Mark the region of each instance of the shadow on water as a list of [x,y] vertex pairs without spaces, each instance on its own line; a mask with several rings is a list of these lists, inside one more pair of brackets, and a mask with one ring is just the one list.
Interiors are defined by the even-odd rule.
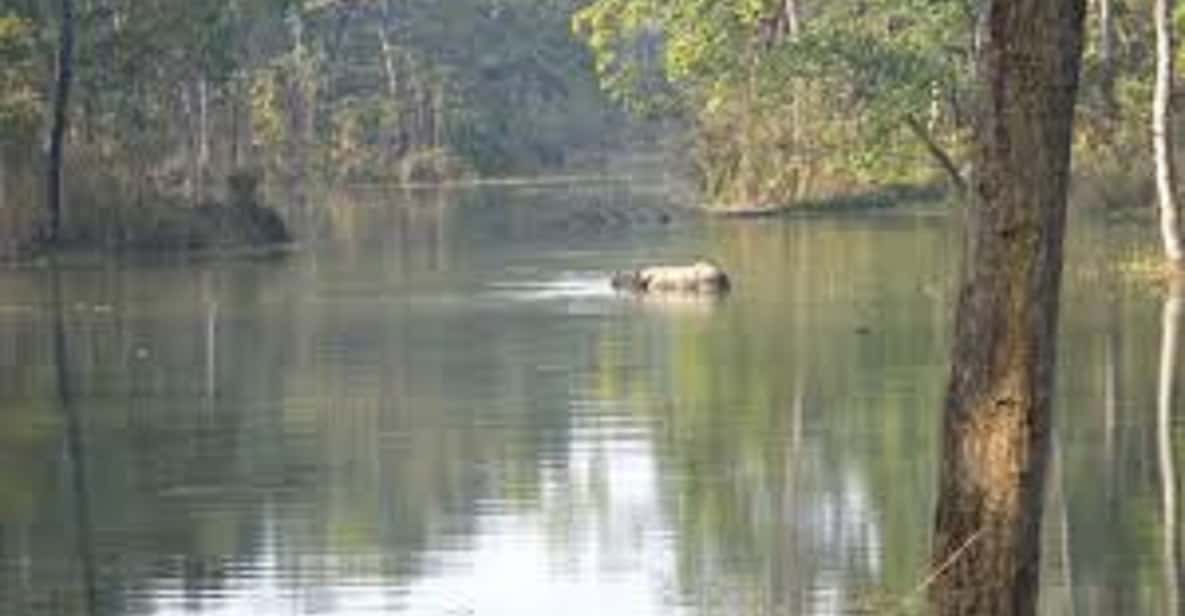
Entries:
[[96,581],[94,543],[94,530],[91,519],[90,488],[87,471],[85,445],[79,408],[72,391],[62,291],[61,272],[56,259],[51,257],[48,273],[50,280],[50,308],[53,314],[52,333],[52,348],[58,405],[65,422],[75,521],[76,545],[84,591],[85,615],[94,616],[99,614],[99,596]]

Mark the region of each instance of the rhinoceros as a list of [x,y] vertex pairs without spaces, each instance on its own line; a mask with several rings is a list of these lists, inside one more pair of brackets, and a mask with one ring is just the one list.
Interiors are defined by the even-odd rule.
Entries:
[[690,265],[671,265],[646,267],[630,271],[621,271],[613,274],[610,281],[614,289],[637,293],[695,293],[716,294],[728,292],[730,285],[729,277],[720,267],[708,261],[700,260]]

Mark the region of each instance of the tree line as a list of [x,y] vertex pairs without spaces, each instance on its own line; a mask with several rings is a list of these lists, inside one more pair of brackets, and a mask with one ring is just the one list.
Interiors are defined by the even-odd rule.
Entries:
[[[476,175],[533,173],[572,164],[579,153],[608,150],[622,133],[622,115],[602,93],[592,71],[589,51],[567,28],[577,0],[152,0],[0,0],[0,211],[0,229],[30,228],[30,218],[39,218],[44,179],[43,163],[53,146],[57,69],[72,69],[70,97],[62,110],[66,199],[78,203],[66,213],[67,223],[116,209],[91,201],[115,200],[121,208],[171,200],[192,204],[216,197],[228,175],[244,168],[296,193],[308,181],[436,181]],[[61,54],[64,33],[71,33],[71,49]],[[25,202],[37,202],[37,211],[20,211]]]
[[[695,129],[688,144],[707,200],[718,207],[781,206],[891,183],[944,182],[961,192],[969,176],[978,66],[975,60],[986,38],[986,3],[971,0],[754,0],[739,2],[700,0],[594,0],[575,16],[573,27],[593,48],[601,81],[617,99],[644,113],[681,113]],[[1106,179],[1090,185],[1098,200],[1116,205],[1135,198],[1153,200],[1151,113],[1157,58],[1155,0],[1094,0],[1087,11],[1078,124],[1074,136],[1076,174]]]

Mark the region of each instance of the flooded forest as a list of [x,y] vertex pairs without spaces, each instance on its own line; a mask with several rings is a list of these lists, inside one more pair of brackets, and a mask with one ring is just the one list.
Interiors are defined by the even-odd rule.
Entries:
[[1185,607],[1181,480],[1185,251],[1179,211],[1179,45],[1185,22],[1171,0],[0,0],[0,614],[115,616],[338,614],[486,615],[1175,614]]

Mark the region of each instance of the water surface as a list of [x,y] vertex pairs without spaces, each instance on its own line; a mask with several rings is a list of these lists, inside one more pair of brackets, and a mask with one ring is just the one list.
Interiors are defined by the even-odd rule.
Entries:
[[[824,614],[918,610],[922,602],[933,507],[938,418],[960,241],[957,218],[916,213],[703,224],[666,216],[647,191],[553,188],[416,196],[374,190],[333,206],[325,223],[341,237],[284,259],[115,264],[65,270],[56,302],[50,273],[37,269],[0,272],[0,614]],[[1146,229],[1078,223],[1072,241],[1065,299],[1056,442],[1047,510],[1044,613],[1162,613],[1177,583],[1172,509],[1165,507],[1156,407],[1162,300],[1152,288],[1125,282],[1107,267],[1153,237]],[[722,301],[640,301],[609,292],[607,273],[636,263],[694,258],[712,256],[734,274],[735,290]],[[55,352],[55,322],[66,351]],[[1181,440],[1174,411],[1171,444]]]

